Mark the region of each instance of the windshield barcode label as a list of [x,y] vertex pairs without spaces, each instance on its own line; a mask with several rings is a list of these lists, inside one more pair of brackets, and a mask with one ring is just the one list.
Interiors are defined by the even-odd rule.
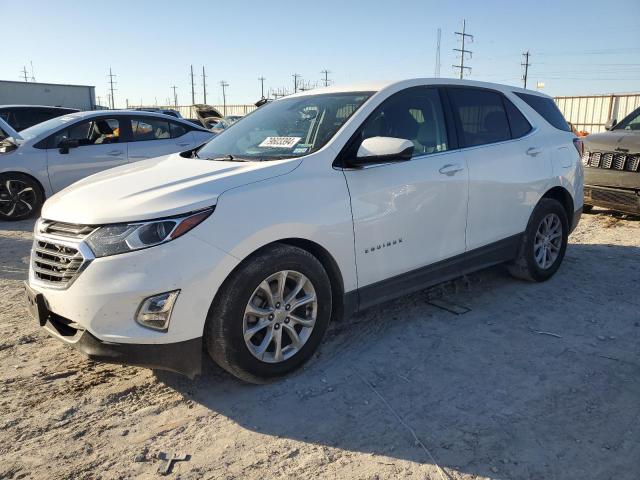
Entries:
[[301,137],[277,137],[271,136],[266,138],[263,142],[259,144],[259,147],[276,148],[293,148],[301,139]]

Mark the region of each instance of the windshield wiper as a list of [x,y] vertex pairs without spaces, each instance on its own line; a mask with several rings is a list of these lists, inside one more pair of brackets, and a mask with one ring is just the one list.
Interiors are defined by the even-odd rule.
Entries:
[[220,157],[206,158],[206,160],[215,161],[228,161],[247,162],[252,160],[236,157],[230,154],[225,155]]

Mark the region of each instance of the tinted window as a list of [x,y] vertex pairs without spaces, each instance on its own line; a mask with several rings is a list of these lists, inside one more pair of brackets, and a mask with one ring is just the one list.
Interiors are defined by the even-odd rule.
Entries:
[[171,138],[177,138],[187,133],[188,129],[185,125],[170,122],[170,130]]
[[635,131],[640,130],[640,109],[633,112],[624,119],[615,127],[616,129],[633,130]]
[[532,128],[530,124],[524,116],[511,101],[503,97],[504,103],[508,117],[511,130],[511,134],[512,138],[519,138],[530,132]]
[[565,131],[571,131],[571,130],[565,119],[553,100],[554,99],[539,96],[515,92],[515,94],[523,100],[549,123],[556,128]]
[[405,90],[394,95],[382,103],[366,120],[360,130],[359,137],[352,146],[353,151],[348,152],[348,156],[354,156],[363,140],[377,136],[401,138],[411,140],[415,148],[413,155],[415,156],[444,151],[448,149],[445,121],[438,90],[429,88],[417,87]]
[[481,89],[463,88],[452,88],[448,90],[453,109],[461,129],[461,146],[466,147],[481,145],[509,140],[511,137],[507,117],[502,99],[502,95],[496,92]]
[[162,140],[171,138],[169,125],[169,121],[157,118],[151,118],[137,118],[131,119],[132,141]]
[[111,118],[100,118],[92,121],[79,122],[59,132],[52,136],[48,144],[48,148],[57,148],[62,140],[66,139],[73,140],[77,140],[80,146],[105,144],[120,143],[120,129],[119,120]]

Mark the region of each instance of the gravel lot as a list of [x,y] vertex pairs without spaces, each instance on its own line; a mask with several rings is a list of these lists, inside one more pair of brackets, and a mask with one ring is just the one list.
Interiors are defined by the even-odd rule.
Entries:
[[0,224],[0,478],[157,478],[162,453],[185,452],[190,459],[176,464],[169,478],[263,479],[267,478],[442,479],[502,478],[521,479],[638,479],[640,475],[640,219],[598,210],[585,216],[573,236],[562,268],[550,282],[535,285],[513,280],[500,267],[485,271],[445,288],[445,300],[472,309],[460,316],[430,305],[425,292],[402,298],[333,326],[319,354],[300,373],[268,386],[243,385],[212,365],[195,382],[169,373],[94,363],[42,333],[25,312],[21,283],[26,276],[33,222]]

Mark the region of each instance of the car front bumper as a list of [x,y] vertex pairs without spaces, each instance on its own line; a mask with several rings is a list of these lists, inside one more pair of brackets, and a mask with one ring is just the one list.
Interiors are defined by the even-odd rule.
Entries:
[[[150,248],[114,256],[92,259],[67,288],[56,288],[36,277],[32,264],[27,285],[27,298],[31,304],[32,315],[38,318],[43,329],[56,338],[84,353],[94,360],[169,370],[192,376],[200,371],[203,331],[209,308],[216,292],[228,274],[238,263],[237,259],[192,235],[187,234],[171,242]],[[140,325],[135,319],[138,309],[146,297],[174,290],[181,290],[174,306],[167,331],[158,331]]]
[[595,185],[584,185],[584,203],[590,205],[597,206],[634,214],[640,214],[640,190],[623,188],[606,187]]

